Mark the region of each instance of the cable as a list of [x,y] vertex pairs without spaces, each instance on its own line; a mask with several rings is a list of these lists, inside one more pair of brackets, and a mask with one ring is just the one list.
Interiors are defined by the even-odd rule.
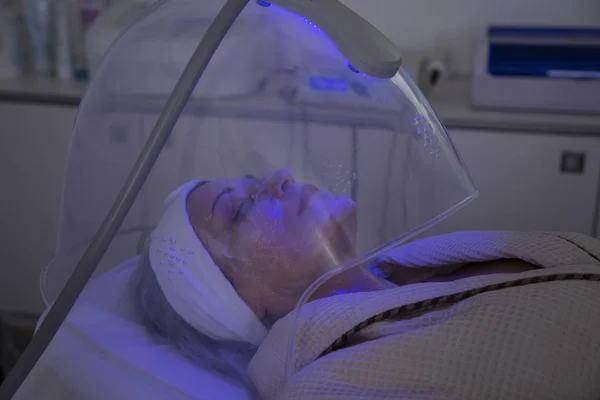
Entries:
[[216,50],[230,28],[249,0],[228,0],[215,19],[198,45],[169,98],[151,134],[110,211],[55,303],[40,326],[36,334],[0,388],[0,400],[7,400],[12,398],[34,367],[54,337],[105,253],[134,202],[190,96]]
[[351,184],[351,197],[354,202],[358,202],[358,179],[359,159],[358,155],[359,139],[359,134],[357,126],[353,124],[352,128],[351,139],[352,143],[351,148],[352,146],[351,165],[351,174],[350,178]]
[[393,177],[393,169],[395,156],[398,144],[398,134],[395,130],[391,130],[391,142],[388,149],[386,171],[383,180],[383,185],[384,195],[381,207],[381,223],[379,231],[379,237],[380,243],[385,243],[386,239],[387,224],[389,219],[388,214],[389,202],[391,194],[391,188]]

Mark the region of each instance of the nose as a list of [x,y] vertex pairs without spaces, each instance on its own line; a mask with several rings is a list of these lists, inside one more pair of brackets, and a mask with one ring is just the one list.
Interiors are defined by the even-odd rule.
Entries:
[[294,181],[292,174],[286,169],[280,169],[275,171],[269,176],[263,182],[261,186],[261,192],[266,192],[271,194],[275,198],[279,199],[283,198],[285,192],[285,188],[287,184]]

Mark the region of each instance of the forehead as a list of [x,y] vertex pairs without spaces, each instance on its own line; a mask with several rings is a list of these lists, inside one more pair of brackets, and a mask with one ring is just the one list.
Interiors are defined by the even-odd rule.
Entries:
[[[232,200],[232,196],[244,196],[244,191],[248,186],[249,178],[234,178],[232,179],[220,179],[207,182],[198,186],[188,195],[186,207],[189,219],[197,234],[200,235],[203,231],[208,233],[214,237],[218,237],[223,233],[224,225],[223,204]],[[218,205],[213,215],[213,209],[217,203],[219,198]]]
[[247,185],[249,176],[242,178],[220,179],[209,181],[196,187],[188,196],[187,203],[188,213],[198,216],[207,217],[211,216],[216,199],[224,193],[231,192],[237,192],[244,189]]
[[214,235],[214,227],[210,217],[212,212],[212,206],[216,198],[221,192],[232,184],[231,180],[222,179],[207,182],[198,186],[189,193],[186,204],[187,211],[189,220],[198,235],[202,231],[207,230]]
[[203,214],[207,216],[211,214],[212,204],[218,195],[228,188],[236,185],[236,179],[218,179],[201,184],[188,194],[187,203],[188,212],[192,211],[196,214]]

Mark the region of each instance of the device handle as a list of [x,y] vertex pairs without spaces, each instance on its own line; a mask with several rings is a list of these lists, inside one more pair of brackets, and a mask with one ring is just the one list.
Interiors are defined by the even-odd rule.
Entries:
[[379,78],[392,78],[400,68],[402,61],[401,55],[395,44],[376,28],[349,8],[336,0],[267,0],[271,3],[286,9],[307,19],[319,27],[334,43],[354,68],[368,75]]

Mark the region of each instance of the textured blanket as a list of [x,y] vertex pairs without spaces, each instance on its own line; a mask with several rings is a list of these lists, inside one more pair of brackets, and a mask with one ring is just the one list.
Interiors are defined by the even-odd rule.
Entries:
[[[580,234],[495,232],[462,232],[416,241],[387,253],[381,261],[402,268],[441,268],[484,261],[520,259],[540,268],[521,273],[484,275],[447,282],[410,284],[377,292],[342,295],[311,302],[301,310],[295,332],[292,313],[275,325],[250,364],[249,374],[265,399],[512,399],[596,400],[600,398],[600,242]],[[286,383],[289,337],[294,337],[291,377]]]

